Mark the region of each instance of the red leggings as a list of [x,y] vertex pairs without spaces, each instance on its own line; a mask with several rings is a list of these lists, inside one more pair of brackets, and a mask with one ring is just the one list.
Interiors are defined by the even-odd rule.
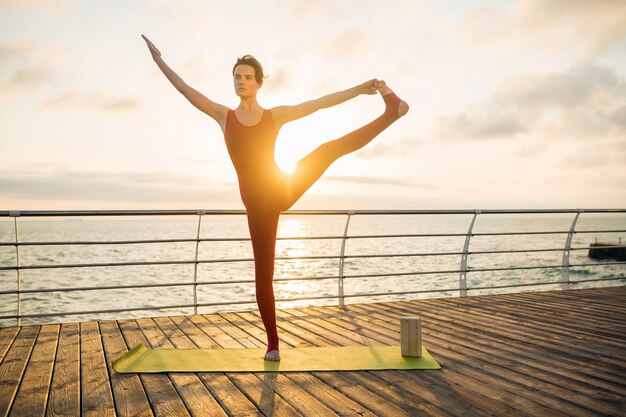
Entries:
[[382,96],[387,107],[384,114],[368,124],[338,139],[323,144],[299,161],[294,173],[284,178],[281,185],[273,188],[279,192],[273,193],[271,205],[267,200],[263,203],[257,204],[249,201],[246,205],[248,222],[253,248],[255,267],[256,299],[267,335],[268,341],[267,352],[280,349],[276,325],[275,301],[273,287],[274,261],[277,229],[280,212],[289,209],[321,176],[332,163],[340,157],[360,149],[400,117],[398,115],[399,98],[393,93]]

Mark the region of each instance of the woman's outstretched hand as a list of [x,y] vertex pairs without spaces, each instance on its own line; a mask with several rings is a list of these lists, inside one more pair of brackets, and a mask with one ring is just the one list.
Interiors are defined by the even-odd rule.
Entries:
[[365,82],[358,86],[359,93],[362,94],[370,94],[368,95],[376,94],[378,90],[378,88],[385,85],[384,81],[383,81],[376,79],[372,79],[370,80]]
[[155,46],[147,37],[142,34],[141,36],[145,41],[153,58],[154,59],[155,59],[161,56],[161,53]]

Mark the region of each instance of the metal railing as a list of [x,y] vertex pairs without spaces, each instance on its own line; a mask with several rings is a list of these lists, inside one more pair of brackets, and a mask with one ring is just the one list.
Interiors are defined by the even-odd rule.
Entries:
[[[577,221],[582,213],[612,213],[626,214],[626,209],[534,209],[478,210],[297,210],[287,211],[283,215],[329,216],[345,215],[346,219],[343,235],[330,236],[303,236],[279,237],[278,240],[342,240],[339,255],[277,257],[276,261],[289,260],[338,260],[338,272],[336,276],[315,276],[292,278],[276,278],[274,282],[318,280],[337,280],[338,289],[336,295],[327,295],[280,299],[275,301],[295,301],[328,299],[337,298],[339,306],[344,306],[346,298],[458,292],[460,296],[467,296],[469,291],[561,284],[561,289],[569,289],[573,283],[616,280],[624,280],[625,276],[570,281],[570,268],[575,267],[607,265],[626,265],[619,261],[570,264],[570,252],[577,250],[588,250],[588,247],[572,247],[572,235],[583,233],[624,233],[626,229],[596,230],[576,230]],[[201,281],[197,278],[199,264],[246,262],[252,262],[253,258],[209,259],[199,259],[199,245],[203,242],[228,242],[249,241],[249,237],[225,238],[201,238],[201,220],[205,216],[245,216],[244,210],[109,210],[105,211],[0,211],[0,218],[14,218],[15,242],[0,242],[0,247],[15,246],[15,266],[0,266],[0,271],[16,271],[16,289],[0,289],[0,295],[14,295],[16,299],[16,313],[0,315],[0,320],[13,319],[20,325],[23,318],[32,318],[190,308],[197,314],[199,307],[210,307],[228,305],[255,304],[255,300],[246,300],[205,303],[198,302],[198,287],[209,285],[254,284],[253,279]],[[197,231],[195,238],[181,239],[167,239],[88,241],[20,242],[19,221],[20,217],[99,217],[104,216],[198,216]],[[152,265],[194,265],[192,281],[178,282],[26,289],[21,288],[20,271],[38,269],[73,268],[95,268]],[[37,265],[20,265],[20,248],[30,246],[95,245],[126,245],[195,242],[195,257],[191,260],[124,262]],[[87,291],[103,291],[121,289],[168,288],[191,287],[191,303],[172,305],[154,305],[123,308],[79,311],[49,312],[22,314],[22,296],[26,294]],[[392,215],[473,215],[467,233],[387,234],[349,235],[350,220],[353,216]],[[465,237],[462,250],[449,252],[396,253],[346,255],[347,240],[387,238],[422,238],[427,237]],[[429,274],[459,274],[458,287],[421,290],[345,294],[344,279],[351,278],[391,277]],[[413,257],[424,256],[461,256],[459,269],[446,270],[374,273],[346,275],[344,270],[346,259]],[[477,217],[496,214],[574,214],[569,230],[529,231],[477,233],[473,231]],[[472,236],[555,235],[566,235],[564,246],[556,248],[476,251],[470,251]],[[542,269],[561,268],[560,281],[532,282],[485,286],[468,286],[467,273],[499,271]],[[532,252],[562,252],[562,262],[557,265],[534,265],[491,268],[470,268],[468,264],[470,255],[525,253]]]

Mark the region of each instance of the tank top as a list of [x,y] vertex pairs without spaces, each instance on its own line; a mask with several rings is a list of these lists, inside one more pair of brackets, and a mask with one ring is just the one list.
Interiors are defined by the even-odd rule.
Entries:
[[280,188],[284,179],[284,175],[274,160],[275,144],[278,133],[270,110],[264,110],[260,122],[255,125],[250,126],[242,124],[237,118],[234,110],[228,110],[224,138],[229,155],[237,174],[241,196],[243,201],[246,206],[252,203],[268,198]]

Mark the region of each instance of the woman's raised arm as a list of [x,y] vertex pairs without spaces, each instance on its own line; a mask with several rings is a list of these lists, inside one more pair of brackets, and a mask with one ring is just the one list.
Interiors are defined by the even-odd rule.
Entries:
[[224,131],[228,108],[220,104],[214,102],[210,100],[202,94],[184,82],[162,59],[161,53],[147,37],[142,35],[156,64],[161,70],[166,77],[180,93],[184,95],[187,100],[197,108],[211,117],[218,122]]
[[319,98],[295,105],[274,107],[272,113],[276,127],[279,128],[286,123],[310,115],[318,110],[334,106],[356,97],[362,94],[376,94],[377,90],[384,82],[377,79],[372,79],[354,87],[338,92],[326,95]]

